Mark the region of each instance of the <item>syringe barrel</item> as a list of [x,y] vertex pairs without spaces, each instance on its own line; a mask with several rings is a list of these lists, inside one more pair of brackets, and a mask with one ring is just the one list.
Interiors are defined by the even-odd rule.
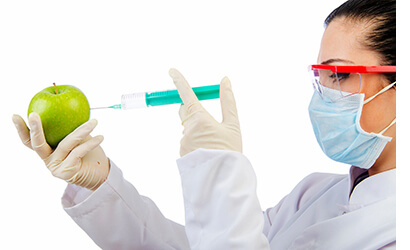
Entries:
[[[182,99],[181,99],[177,90],[166,90],[168,91],[163,91],[148,93],[140,93],[126,94],[122,95],[121,100],[121,108],[126,109],[145,108],[149,106],[156,106],[172,104],[182,103]],[[219,90],[220,92],[220,85],[211,85],[207,86],[194,87],[192,88],[197,97],[199,101],[203,100],[216,99],[220,97]]]
[[[150,93],[146,93],[146,106],[157,106],[162,105],[182,103],[182,99],[181,99],[177,90],[170,90],[166,91],[163,91]],[[216,99],[220,97],[219,93],[220,89],[220,85],[211,85],[207,86],[194,87],[192,88],[197,97],[199,101],[203,100]]]
[[141,108],[145,108],[147,107],[146,98],[146,93],[134,93],[132,94],[126,94],[122,95],[121,100],[121,109],[130,109]]

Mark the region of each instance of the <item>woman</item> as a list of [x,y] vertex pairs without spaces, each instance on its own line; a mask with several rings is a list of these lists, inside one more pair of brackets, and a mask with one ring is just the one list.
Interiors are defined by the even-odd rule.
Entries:
[[185,79],[174,69],[169,71],[185,104],[179,109],[184,131],[178,164],[182,182],[186,217],[186,225],[182,226],[165,218],[151,200],[138,194],[134,187],[124,179],[118,167],[107,158],[99,145],[102,140],[101,135],[93,138],[89,135],[96,125],[95,119],[86,123],[64,139],[54,152],[45,141],[39,116],[34,113],[29,116],[30,131],[20,116],[14,116],[13,120],[24,144],[37,152],[54,175],[70,183],[63,197],[63,207],[102,249],[319,249],[374,249],[395,247],[395,154],[396,150],[395,101],[396,96],[395,77],[395,63],[395,0],[350,0],[331,13],[325,22],[326,26],[318,58],[318,64],[310,66],[313,82],[316,88],[308,109],[316,137],[325,154],[334,160],[352,165],[350,175],[321,174],[317,173],[307,176],[277,205],[262,212],[256,194],[256,180],[250,163],[242,153],[242,142],[235,102],[228,77],[221,81],[221,102],[223,117],[223,123],[216,122],[199,103]]

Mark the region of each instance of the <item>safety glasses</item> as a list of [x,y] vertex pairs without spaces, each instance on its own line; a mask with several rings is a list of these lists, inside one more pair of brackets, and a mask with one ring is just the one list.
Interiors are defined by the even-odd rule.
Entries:
[[334,102],[346,97],[360,92],[362,75],[364,73],[396,73],[396,66],[347,66],[327,65],[321,64],[319,65],[309,65],[309,70],[312,82],[315,89],[326,102]]

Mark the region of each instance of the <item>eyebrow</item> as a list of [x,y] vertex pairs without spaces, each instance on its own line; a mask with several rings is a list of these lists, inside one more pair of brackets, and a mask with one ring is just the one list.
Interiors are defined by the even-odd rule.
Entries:
[[321,64],[329,64],[337,62],[341,62],[345,63],[354,64],[354,62],[347,60],[343,59],[339,59],[337,58],[335,59],[331,59],[321,62]]

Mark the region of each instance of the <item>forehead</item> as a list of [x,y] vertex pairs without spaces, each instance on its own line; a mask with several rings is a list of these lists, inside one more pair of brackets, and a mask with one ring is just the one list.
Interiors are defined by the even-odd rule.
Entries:
[[363,46],[361,42],[364,38],[368,27],[364,22],[355,22],[341,18],[333,20],[327,27],[323,35],[320,49],[318,57],[318,63],[334,59],[339,59],[350,62],[339,63],[339,64],[354,65],[379,65],[379,56],[374,52],[369,50]]

